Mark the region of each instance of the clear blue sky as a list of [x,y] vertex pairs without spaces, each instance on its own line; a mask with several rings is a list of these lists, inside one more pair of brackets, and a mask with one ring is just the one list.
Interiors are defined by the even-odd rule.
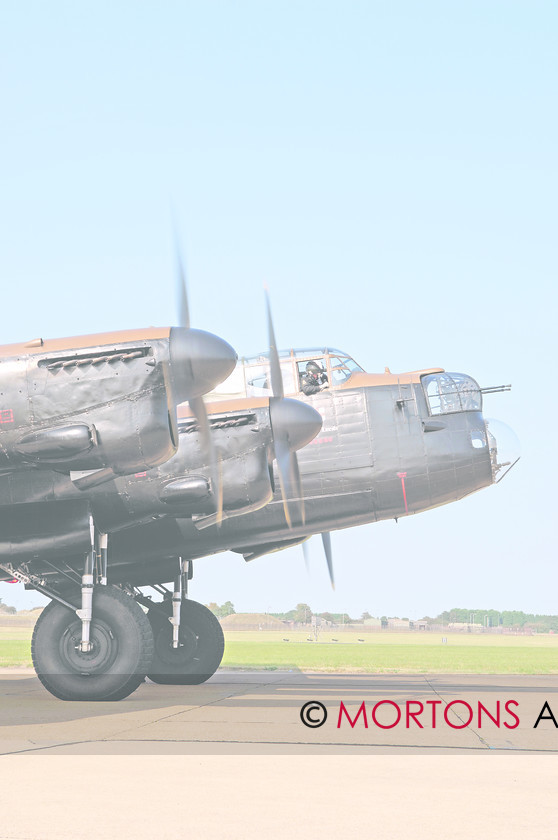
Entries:
[[[333,534],[338,589],[331,593],[318,539],[312,540],[312,575],[306,576],[300,548],[248,563],[231,554],[199,561],[191,594],[202,602],[232,600],[238,610],[281,610],[306,600],[314,609],[418,616],[458,605],[557,612],[558,576],[555,546],[556,358],[557,6],[550,2],[291,2],[50,2],[2,3],[0,14],[1,155],[0,256],[2,342],[167,323],[176,319],[169,205],[175,204],[187,250],[194,324],[222,335],[244,355],[266,346],[262,282],[270,285],[278,343],[284,347],[329,344],[346,349],[369,371],[405,370],[434,366],[470,373],[484,386],[512,382],[513,392],[486,399],[486,413],[511,424],[522,441],[523,459],[501,485],[427,514]],[[0,585],[0,597],[19,606],[40,601],[17,586]]]

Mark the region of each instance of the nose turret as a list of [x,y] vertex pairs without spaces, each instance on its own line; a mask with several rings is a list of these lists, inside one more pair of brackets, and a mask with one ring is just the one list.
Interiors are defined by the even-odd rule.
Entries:
[[490,418],[485,418],[485,424],[487,435],[493,479],[493,483],[498,483],[520,459],[521,451],[519,439],[513,430],[506,424],[501,421]]

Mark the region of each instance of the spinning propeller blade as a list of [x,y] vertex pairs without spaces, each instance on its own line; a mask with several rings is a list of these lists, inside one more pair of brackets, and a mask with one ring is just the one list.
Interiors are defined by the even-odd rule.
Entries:
[[306,570],[309,575],[310,572],[310,561],[308,541],[306,539],[302,544],[302,548]]
[[189,329],[190,327],[190,317],[187,293],[186,278],[180,247],[178,242],[178,238],[175,233],[176,264],[177,262],[177,297],[178,319],[178,326]]
[[[191,409],[197,421],[202,449],[209,464],[213,493],[217,503],[217,525],[221,525],[223,510],[223,491],[221,477],[221,466],[211,434],[211,429],[204,400],[202,395],[192,396],[188,401]],[[177,267],[177,299],[178,319],[180,327],[192,332],[201,332],[191,330],[190,323],[190,312],[187,292],[186,273],[178,238],[175,232],[175,243]],[[236,361],[236,354],[233,350],[234,356],[234,361],[227,374],[231,372]]]
[[207,459],[209,467],[213,494],[216,500],[216,512],[217,518],[216,523],[219,527],[222,523],[223,511],[223,497],[222,474],[221,462],[212,438],[211,429],[203,397],[198,397],[190,400],[189,405],[197,421],[202,451]]
[[285,398],[279,358],[275,336],[268,293],[266,288],[266,303],[269,339],[269,354],[272,396],[269,401],[271,423],[274,449],[285,516],[289,528],[293,527],[293,512],[298,524],[305,524],[305,515],[302,485],[296,451],[311,441],[318,433],[322,426],[322,418],[312,407],[298,400]]
[[176,301],[178,326],[171,328],[170,341],[170,369],[171,401],[176,405],[209,392],[230,375],[237,361],[237,355],[233,348],[221,338],[205,331],[191,328],[185,268],[176,230],[174,236],[176,259]]
[[270,362],[271,386],[274,397],[280,398],[284,398],[284,392],[282,376],[279,359],[277,346],[273,324],[268,290],[265,286],[268,333],[268,337],[270,349],[269,358]]
[[[326,560],[332,589],[335,589],[334,573],[333,566],[333,557],[331,539],[331,534],[328,532],[323,532],[321,535]],[[309,572],[309,548],[306,540],[302,545],[304,559],[307,572]]]
[[335,585],[333,567],[333,558],[331,540],[331,536],[329,532],[324,532],[321,536],[329,574],[332,589],[335,589]]
[[[275,455],[278,469],[280,486],[285,516],[289,530],[293,527],[292,519],[289,507],[289,501],[299,505],[294,509],[300,516],[301,524],[305,523],[304,510],[304,505],[302,497],[297,494],[295,486],[293,462],[296,458],[296,454],[291,452],[285,440],[275,435],[274,440]],[[296,497],[296,502],[293,501]]]

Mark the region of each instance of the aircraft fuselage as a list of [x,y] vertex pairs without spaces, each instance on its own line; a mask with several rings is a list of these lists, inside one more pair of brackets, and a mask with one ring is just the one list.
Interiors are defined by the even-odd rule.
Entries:
[[44,471],[18,473],[11,477],[0,508],[0,558],[15,558],[49,577],[49,563],[59,566],[61,561],[79,571],[89,543],[88,516],[91,512],[98,527],[109,534],[109,580],[139,585],[170,580],[177,557],[195,558],[230,549],[249,557],[294,544],[311,534],[414,514],[461,498],[493,483],[494,448],[479,407],[434,414],[421,379],[429,371],[397,376],[356,374],[342,387],[329,388],[311,396],[296,395],[316,408],[323,418],[322,431],[298,455],[304,497],[305,521],[287,525],[273,458],[273,441],[267,399],[246,399],[233,405],[211,404],[210,411],[215,447],[220,454],[225,517],[219,528],[212,522],[215,500],[196,425],[186,411],[179,420],[180,442],[177,454],[161,466],[133,475],[119,478],[83,493],[66,476]]

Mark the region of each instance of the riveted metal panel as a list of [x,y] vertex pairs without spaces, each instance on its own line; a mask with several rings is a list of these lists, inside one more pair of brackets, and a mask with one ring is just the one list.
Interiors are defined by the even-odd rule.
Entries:
[[32,562],[36,557],[45,560],[69,553],[87,552],[90,544],[90,535],[89,524],[90,508],[87,500],[80,499],[75,501],[31,503],[0,508],[0,558],[10,562]]

